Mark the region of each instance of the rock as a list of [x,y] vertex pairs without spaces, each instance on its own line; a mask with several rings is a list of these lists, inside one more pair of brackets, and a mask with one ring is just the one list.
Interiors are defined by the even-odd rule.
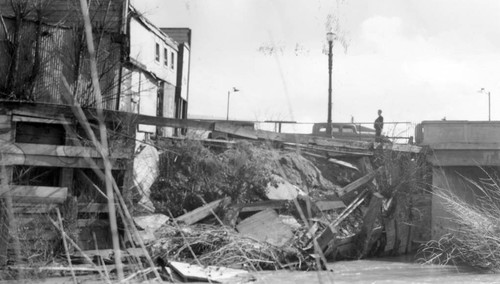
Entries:
[[273,200],[291,200],[295,199],[299,195],[305,195],[305,193],[297,187],[281,177],[277,175],[273,175],[273,178],[276,182],[276,186],[272,184],[268,184],[266,196],[270,199]]

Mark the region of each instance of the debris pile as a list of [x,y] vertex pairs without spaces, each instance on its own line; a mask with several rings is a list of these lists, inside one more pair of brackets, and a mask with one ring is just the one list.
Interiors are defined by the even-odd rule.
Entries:
[[[224,282],[252,278],[248,271],[287,269],[292,270],[324,270],[328,261],[400,254],[413,250],[413,239],[418,230],[413,226],[419,222],[415,214],[417,196],[421,194],[419,182],[425,172],[420,170],[425,161],[412,153],[388,151],[371,145],[355,146],[356,151],[346,150],[338,140],[334,146],[322,145],[322,140],[313,140],[320,144],[310,146],[303,144],[292,149],[292,143],[287,142],[270,146],[266,143],[243,141],[226,143],[222,149],[193,140],[164,141],[167,145],[156,145],[160,149],[158,175],[150,188],[150,194],[136,195],[135,202],[154,205],[156,212],[132,217],[121,215],[123,248],[121,259],[130,278],[150,279],[154,277],[175,282],[200,281]],[[115,255],[112,250],[81,250],[72,244],[71,254],[57,255],[51,263],[36,268],[18,263],[8,268],[17,273],[43,273],[43,276],[74,273],[78,274],[97,273],[105,280],[114,269]],[[351,147],[349,141],[344,147]]]
[[[377,255],[389,255],[403,253],[411,249],[411,238],[408,226],[395,219],[394,211],[404,216],[406,224],[410,224],[407,211],[395,210],[395,199],[410,198],[417,187],[415,173],[402,169],[400,159],[415,165],[420,162],[403,153],[394,158],[382,151],[372,156],[331,156],[270,148],[261,144],[253,145],[247,142],[243,144],[231,143],[229,150],[209,151],[184,141],[171,151],[163,155],[168,160],[168,171],[159,171],[175,177],[187,170],[196,171],[196,175],[184,175],[175,186],[165,186],[166,177],[161,175],[153,186],[152,197],[157,210],[172,218],[154,232],[156,239],[148,244],[152,256],[167,261],[180,261],[208,266],[212,265],[255,270],[276,269],[311,270],[323,269],[328,260],[358,258]],[[167,208],[178,208],[179,203],[170,205],[168,199],[162,199],[166,191],[194,199],[203,206],[175,211],[177,215]],[[241,192],[237,188],[231,188],[235,180],[233,174],[241,168],[245,174],[239,173]],[[212,168],[206,169],[206,160],[226,172],[220,175]],[[190,148],[190,153],[197,153],[197,158],[181,156],[186,145]],[[229,163],[230,167],[222,167],[219,163]],[[184,204],[193,205],[185,200]]]

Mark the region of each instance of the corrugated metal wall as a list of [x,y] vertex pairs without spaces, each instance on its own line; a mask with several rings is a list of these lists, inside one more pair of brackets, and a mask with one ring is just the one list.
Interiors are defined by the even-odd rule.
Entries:
[[[69,26],[79,26],[82,22],[82,14],[80,8],[80,4],[79,0],[37,0],[44,5],[43,11],[45,23]],[[89,10],[94,26],[99,28],[104,27],[109,32],[120,32],[122,13],[124,0],[101,0],[99,1],[88,1],[90,6]],[[0,0],[0,11],[3,16],[15,16],[11,4],[11,0]],[[28,19],[34,20],[34,13],[31,12]],[[34,0],[31,4],[35,4]]]
[[[64,103],[61,93],[66,91],[61,79],[66,78],[70,86],[71,92],[83,106],[95,106],[95,99],[90,77],[89,59],[84,49],[80,58],[77,51],[81,45],[82,38],[78,28],[66,28],[46,25],[42,25],[38,51],[40,60],[38,72],[32,73],[35,64],[36,42],[36,35],[37,23],[24,21],[21,27],[20,54],[19,70],[16,77],[17,87],[12,91],[25,94],[18,97],[39,102]],[[96,36],[98,51],[98,64],[104,107],[108,109],[115,109],[119,80],[118,76],[120,65],[120,44],[112,42],[112,37],[107,35],[103,37]],[[0,35],[0,65],[1,85],[6,86],[7,73],[12,59],[9,53],[9,44],[3,31]],[[4,21],[10,34],[14,32],[14,20],[5,17]],[[81,61],[78,65],[77,60]]]

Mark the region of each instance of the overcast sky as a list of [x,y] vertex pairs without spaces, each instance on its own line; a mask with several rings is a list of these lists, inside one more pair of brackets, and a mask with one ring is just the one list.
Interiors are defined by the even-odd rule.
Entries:
[[333,120],[345,122],[354,117],[355,121],[374,121],[378,109],[382,109],[386,121],[406,121],[439,120],[445,117],[449,120],[488,120],[488,96],[477,91],[483,87],[491,92],[491,108],[492,120],[500,119],[500,0],[354,0],[350,1],[292,0],[137,0],[132,3],[159,27],[188,27],[192,29],[192,55],[189,106],[189,116],[226,117],[227,91],[235,87],[241,92],[231,94],[230,119],[269,120],[291,120],[313,122],[326,121],[328,92],[328,58],[324,51],[326,47],[326,33],[332,28],[346,44],[346,49],[340,41],[335,42],[333,61]]

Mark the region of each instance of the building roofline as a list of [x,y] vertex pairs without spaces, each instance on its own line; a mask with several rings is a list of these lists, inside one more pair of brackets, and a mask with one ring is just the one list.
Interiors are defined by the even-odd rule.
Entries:
[[168,45],[178,51],[178,43],[170,37],[158,27],[152,23],[144,16],[134,7],[130,4],[129,3],[129,8],[131,11],[130,16],[135,18],[146,28],[157,35],[159,37]]

